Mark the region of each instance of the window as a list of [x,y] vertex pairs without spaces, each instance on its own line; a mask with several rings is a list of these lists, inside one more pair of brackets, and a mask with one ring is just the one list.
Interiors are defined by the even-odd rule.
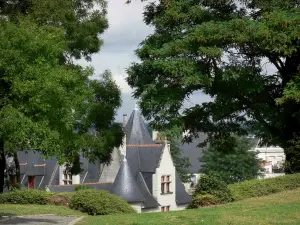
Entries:
[[30,189],[34,189],[35,187],[35,176],[28,176],[28,188]]
[[161,212],[165,212],[170,211],[170,206],[162,206],[161,208]]
[[161,176],[161,193],[171,193],[171,176],[169,175],[165,176]]
[[68,170],[64,170],[63,173],[64,177],[63,175],[63,181],[64,185],[71,185],[72,183],[72,175]]

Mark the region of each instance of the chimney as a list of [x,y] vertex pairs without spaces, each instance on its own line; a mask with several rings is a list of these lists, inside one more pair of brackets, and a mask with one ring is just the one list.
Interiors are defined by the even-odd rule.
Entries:
[[127,122],[127,114],[123,114],[123,128],[126,126]]

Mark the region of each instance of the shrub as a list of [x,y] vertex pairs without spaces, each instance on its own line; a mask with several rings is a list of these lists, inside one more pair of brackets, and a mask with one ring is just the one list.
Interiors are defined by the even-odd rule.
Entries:
[[49,203],[51,195],[51,193],[45,191],[30,189],[25,189],[23,190],[16,190],[6,193],[0,194],[0,203],[2,204],[6,203],[13,204],[35,204],[44,205]]
[[106,191],[98,190],[79,190],[72,196],[70,204],[70,208],[84,212],[90,215],[104,215],[122,213],[131,213],[136,212],[127,202],[115,195],[110,194]]
[[56,193],[51,195],[50,201],[49,203],[53,205],[68,206],[71,200],[71,198],[74,194],[74,192],[67,192],[65,193]]
[[204,195],[208,194],[213,196],[215,197],[217,202],[220,203],[232,202],[232,198],[231,193],[226,183],[221,180],[216,174],[209,174],[207,175],[203,175],[201,176],[197,185],[195,189],[195,192],[194,197],[200,194],[200,195]]
[[287,190],[295,189],[300,187],[300,174],[293,174],[291,175],[287,175],[274,178],[263,179],[259,180],[260,179],[246,181],[229,185],[234,200],[239,200],[247,198],[262,196],[263,196]]
[[190,209],[202,207],[213,205],[215,205],[217,204],[217,200],[215,196],[208,194],[203,194],[205,195],[199,194],[194,196],[192,201],[189,205],[188,208]]
[[78,185],[77,187],[76,185],[75,191],[84,190],[91,189],[95,189],[93,187],[86,185]]

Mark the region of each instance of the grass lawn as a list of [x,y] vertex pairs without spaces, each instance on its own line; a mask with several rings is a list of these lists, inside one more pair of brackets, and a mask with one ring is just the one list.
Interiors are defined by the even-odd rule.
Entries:
[[0,204],[0,217],[3,216],[25,215],[29,215],[48,214],[52,214],[64,216],[69,216],[73,215],[75,216],[79,216],[86,215],[77,211],[70,209],[67,207],[62,206],[46,205],[27,205],[7,204]]
[[[236,224],[240,225],[247,224],[300,224],[300,189],[295,189],[297,190],[288,191],[264,197],[248,199],[225,205],[213,207],[203,208],[196,210],[188,210],[175,212],[155,213],[134,214],[124,215],[100,216],[93,217],[87,215],[80,225],[100,225],[110,224],[114,225],[121,224],[133,225],[146,224],[177,224],[181,225],[190,224]],[[46,205],[45,206],[37,205],[0,205],[0,215],[21,215],[44,214],[68,215],[81,216],[84,214],[71,210],[66,207]]]
[[155,213],[134,214],[126,215],[104,216],[88,217],[80,224],[83,225],[126,224],[130,225],[147,224],[170,224],[174,225],[197,224],[235,224],[239,225],[248,224],[300,224],[300,189],[295,189],[297,190],[288,191],[264,197],[247,199],[242,201],[237,202],[221,206],[204,208],[193,210],[188,210],[175,212]]

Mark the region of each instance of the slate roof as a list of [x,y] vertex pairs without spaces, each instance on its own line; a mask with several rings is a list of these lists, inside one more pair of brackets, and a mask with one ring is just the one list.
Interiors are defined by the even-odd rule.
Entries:
[[115,180],[111,189],[111,193],[115,194],[122,198],[128,202],[140,202],[144,200],[144,198],[140,191],[140,190],[134,177],[132,173],[129,165],[125,157],[119,170]]
[[[192,141],[192,143],[188,143],[180,144],[179,146],[182,151],[182,157],[186,157],[190,160],[191,166],[189,169],[190,171],[190,173],[199,173],[199,171],[201,167],[201,162],[199,161],[200,157],[202,157],[204,148],[205,149],[207,149],[207,147],[201,148],[197,147],[198,144],[202,142],[207,138],[207,134],[206,134],[202,132],[198,134],[200,136]],[[179,143],[181,143],[181,140],[178,140]]]
[[[152,192],[152,182],[151,184],[151,189],[149,189],[147,184],[146,184],[145,180],[142,175],[140,171],[137,176],[137,183],[142,194],[144,198],[143,202],[144,208],[155,208],[161,205],[157,202],[156,198],[154,198],[151,192]],[[152,179],[150,180],[152,181]]]
[[[52,158],[46,159],[44,159],[42,155],[40,153],[31,151],[26,152],[21,150],[18,154],[19,161],[20,163],[21,177],[22,185],[23,183],[26,187],[28,184],[28,176],[36,176],[35,180],[36,182],[36,188],[44,189],[49,183],[51,179],[52,174],[57,163],[57,160]],[[56,171],[53,178],[52,183],[58,184],[58,171]],[[45,164],[45,166],[41,165]]]
[[132,113],[125,127],[126,136],[127,140],[126,139],[127,144],[153,144],[153,141],[149,133],[148,128],[148,127],[144,121],[144,120],[139,110],[137,109],[135,109]]
[[190,203],[192,201],[192,197],[187,193],[183,184],[177,172],[176,173],[176,203],[179,205],[184,205]]

